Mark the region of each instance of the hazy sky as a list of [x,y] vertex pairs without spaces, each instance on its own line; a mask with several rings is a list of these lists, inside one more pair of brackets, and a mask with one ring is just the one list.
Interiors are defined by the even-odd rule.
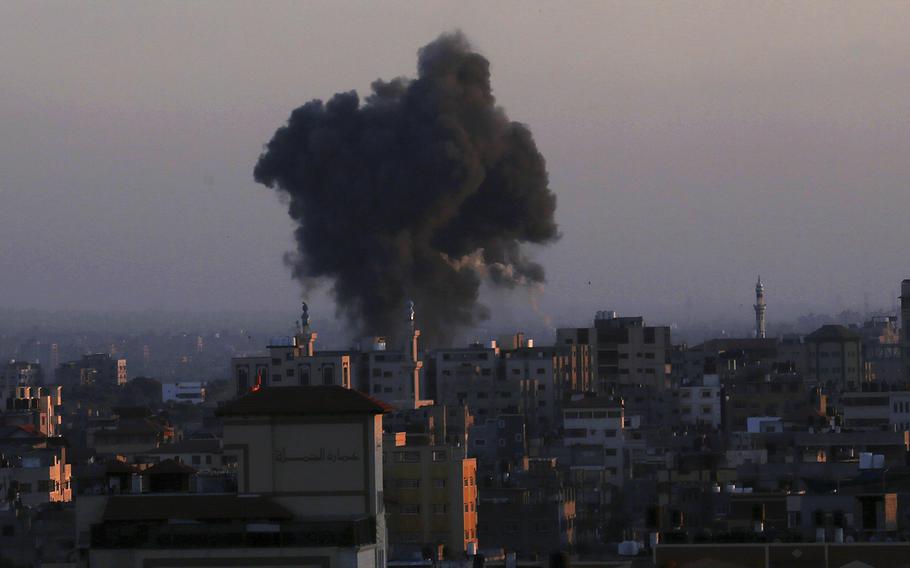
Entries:
[[[292,224],[274,192],[252,182],[252,170],[263,145],[295,106],[345,90],[367,91],[371,80],[415,74],[416,50],[445,31],[460,28],[491,62],[494,93],[511,118],[529,125],[548,164],[563,239],[535,255],[549,273],[540,305],[559,322],[586,317],[596,309],[613,309],[661,323],[699,314],[751,319],[752,286],[758,272],[768,284],[769,319],[792,316],[784,310],[859,308],[867,293],[872,306],[889,306],[902,277],[910,277],[910,32],[910,3],[612,2],[212,2],[82,3],[0,2],[0,307],[114,309],[295,310],[301,292],[280,259],[292,246]],[[533,313],[525,295],[517,294],[511,314]]]

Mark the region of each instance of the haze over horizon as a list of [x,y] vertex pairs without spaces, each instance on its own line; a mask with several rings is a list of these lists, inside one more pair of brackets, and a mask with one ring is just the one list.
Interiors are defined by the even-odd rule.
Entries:
[[[373,79],[415,75],[415,51],[444,32],[460,28],[491,64],[493,93],[512,119],[529,125],[548,167],[562,239],[531,254],[546,269],[548,283],[540,297],[540,313],[562,321],[606,309],[659,322],[698,316],[750,320],[753,284],[759,272],[768,285],[769,321],[813,310],[835,313],[847,308],[888,307],[907,270],[905,250],[910,230],[902,214],[910,209],[910,61],[910,6],[898,3],[832,5],[821,2],[760,7],[754,3],[642,4],[396,3],[371,11],[367,3],[267,4],[201,2],[118,5],[0,4],[0,191],[0,308],[115,310],[295,310],[301,294],[281,256],[295,247],[286,205],[253,181],[252,171],[263,146],[293,108],[352,88],[366,94]],[[494,317],[534,313],[527,294],[483,290]],[[328,312],[325,294],[316,294],[313,310]]]

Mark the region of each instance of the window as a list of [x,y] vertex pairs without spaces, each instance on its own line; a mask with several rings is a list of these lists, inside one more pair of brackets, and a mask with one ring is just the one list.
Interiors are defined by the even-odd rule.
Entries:
[[431,510],[432,514],[437,515],[443,515],[447,513],[447,505],[443,504],[431,504]]
[[300,385],[305,386],[310,386],[310,370],[308,365],[302,365],[297,368],[299,369]]
[[443,450],[436,450],[432,452],[432,460],[435,462],[443,462],[447,460],[447,452]]
[[208,465],[212,464],[212,456],[210,455],[206,455],[205,458],[205,463]]
[[238,391],[246,391],[249,387],[249,368],[245,366],[237,367],[237,383]]
[[294,370],[290,368],[286,370],[286,376],[289,377],[293,377],[294,375]]
[[405,515],[420,515],[420,505],[402,504],[399,510],[400,514]]
[[433,487],[436,488],[445,488],[446,486],[446,479],[444,478],[434,478],[433,481]]
[[475,446],[486,446],[486,440],[484,439],[475,439],[474,442]]
[[322,371],[323,377],[323,385],[330,385],[334,384],[334,365],[328,365],[323,367]]
[[394,461],[398,462],[409,463],[420,463],[420,453],[415,451],[403,451],[399,452],[394,452]]
[[416,478],[404,478],[396,480],[396,487],[401,488],[420,488],[420,479]]

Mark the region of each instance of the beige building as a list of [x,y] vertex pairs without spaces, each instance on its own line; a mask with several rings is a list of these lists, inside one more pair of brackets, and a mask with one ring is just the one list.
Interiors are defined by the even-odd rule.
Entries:
[[[388,349],[388,341],[382,337],[369,337],[360,342],[360,351],[315,351],[317,334],[304,325],[295,336],[271,338],[267,354],[236,357],[232,359],[232,371],[236,395],[241,395],[256,387],[317,386],[336,385],[360,390],[398,409],[413,409],[432,404],[432,400],[425,400],[423,362],[419,359],[418,344],[420,331],[412,326],[401,350]],[[305,308],[303,321],[308,321]]]
[[671,332],[669,326],[646,326],[642,317],[618,317],[614,311],[599,311],[595,317],[594,328],[563,328],[557,330],[557,344],[564,345],[580,344],[589,346],[590,367],[594,376],[592,387],[598,392],[609,392],[611,384],[643,385],[662,390],[669,387],[671,368]]
[[386,515],[391,551],[406,554],[409,548],[420,550],[443,546],[446,558],[460,559],[468,549],[477,547],[477,465],[475,459],[466,457],[464,447],[430,444],[426,436],[411,436],[403,432],[384,436],[384,466],[385,498],[388,504]]
[[298,387],[260,388],[223,405],[218,412],[224,422],[224,453],[232,455],[237,464],[238,493],[194,494],[192,484],[181,483],[179,492],[121,495],[81,495],[77,501],[77,541],[89,565],[134,568],[158,566],[170,568],[247,566],[334,568],[385,567],[385,534],[382,493],[382,416],[389,408],[360,393],[337,386]]
[[267,348],[268,354],[232,358],[233,375],[237,395],[242,395],[258,384],[264,387],[335,385],[351,388],[351,358],[349,354],[335,351],[315,352],[315,342],[317,335],[314,331],[291,337],[273,338]]
[[36,446],[22,446],[4,449],[0,453],[0,503],[5,502],[10,495],[24,506],[33,507],[48,503],[67,502],[72,501],[71,478],[71,466],[66,463],[66,449],[61,446],[55,446],[42,443]]
[[57,413],[62,404],[62,387],[55,387],[19,386],[13,388],[0,409],[0,424],[12,426],[30,426],[43,435],[49,437],[57,436],[63,418]]

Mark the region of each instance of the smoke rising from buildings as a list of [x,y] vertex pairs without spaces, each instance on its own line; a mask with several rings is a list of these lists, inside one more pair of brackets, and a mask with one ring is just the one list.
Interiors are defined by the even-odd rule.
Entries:
[[287,195],[289,214],[296,223],[297,251],[285,257],[295,277],[306,285],[329,281],[339,309],[358,332],[370,334],[392,333],[404,323],[406,301],[416,301],[418,324],[431,342],[444,343],[456,329],[487,318],[487,308],[478,301],[482,281],[503,287],[538,287],[545,281],[544,268],[527,257],[522,247],[525,243],[546,244],[559,238],[554,216],[556,197],[550,189],[544,160],[526,126],[510,120],[492,95],[488,60],[473,50],[462,33],[445,34],[418,51],[418,78],[374,81],[371,94],[362,103],[356,92],[338,93],[326,102],[314,99],[293,111],[286,125],[278,129],[255,166],[254,180]]

